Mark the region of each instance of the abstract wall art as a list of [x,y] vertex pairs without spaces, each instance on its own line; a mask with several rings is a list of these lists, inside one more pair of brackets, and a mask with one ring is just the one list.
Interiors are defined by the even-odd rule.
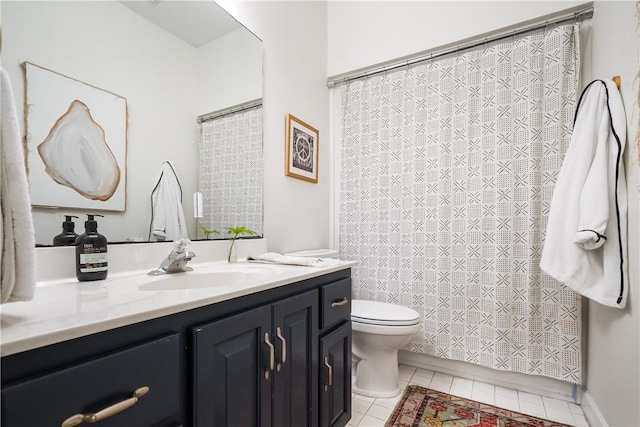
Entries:
[[125,98],[39,66],[24,62],[26,96],[25,127],[28,173],[32,205],[46,207],[62,207],[116,211],[124,211],[126,206],[127,103]]

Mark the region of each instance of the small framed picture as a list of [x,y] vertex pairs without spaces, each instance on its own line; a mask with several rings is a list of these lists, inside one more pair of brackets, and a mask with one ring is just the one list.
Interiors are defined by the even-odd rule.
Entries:
[[288,113],[286,120],[287,133],[286,134],[286,162],[285,175],[300,179],[314,183],[318,183],[318,165],[319,143],[319,131],[301,120]]

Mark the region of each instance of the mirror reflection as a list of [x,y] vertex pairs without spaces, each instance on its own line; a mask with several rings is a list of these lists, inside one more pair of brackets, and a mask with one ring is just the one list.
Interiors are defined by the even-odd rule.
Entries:
[[[226,238],[225,233],[205,235],[200,229],[225,231],[229,226],[246,226],[262,236],[262,42],[212,1],[103,1],[89,2],[5,1],[1,3],[3,39],[2,66],[11,77],[19,117],[25,117],[25,74],[21,64],[27,62],[88,86],[112,94],[126,101],[126,139],[123,143],[126,157],[121,168],[124,185],[113,193],[123,192],[124,206],[111,209],[101,205],[82,208],[68,204],[32,206],[37,245],[52,245],[54,236],[61,233],[65,215],[75,215],[75,231],[82,235],[87,213],[101,214],[98,229],[110,242],[147,241],[150,235],[153,191],[165,162],[173,164],[180,188],[186,228],[191,239]],[[26,118],[23,124],[30,155],[40,142],[30,131]],[[196,192],[202,193],[201,212],[193,199]],[[30,188],[40,187],[30,176]],[[34,108],[31,104],[27,110],[30,115]]]

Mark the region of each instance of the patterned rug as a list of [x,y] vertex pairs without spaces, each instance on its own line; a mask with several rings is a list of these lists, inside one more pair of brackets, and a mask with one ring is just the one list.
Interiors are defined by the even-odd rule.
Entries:
[[554,422],[519,413],[478,402],[427,389],[416,385],[411,385],[406,388],[404,393],[386,424],[385,427],[509,427],[568,427],[567,425]]

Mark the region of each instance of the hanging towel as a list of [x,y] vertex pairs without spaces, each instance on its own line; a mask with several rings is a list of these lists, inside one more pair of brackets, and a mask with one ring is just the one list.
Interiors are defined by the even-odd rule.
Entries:
[[184,213],[182,203],[182,191],[174,166],[168,161],[163,163],[160,173],[151,195],[152,212],[149,241],[174,241],[188,237]]
[[625,308],[628,290],[627,265],[627,206],[625,173],[622,157],[626,141],[626,124],[624,108],[619,91],[613,81],[595,80],[586,87],[579,100],[575,117],[572,138],[557,180],[551,204],[545,241],[540,264],[541,269],[559,281],[583,295],[606,306]]
[[0,303],[31,300],[34,296],[36,280],[35,253],[35,241],[24,155],[20,134],[14,98],[8,74],[0,68],[0,218]]

